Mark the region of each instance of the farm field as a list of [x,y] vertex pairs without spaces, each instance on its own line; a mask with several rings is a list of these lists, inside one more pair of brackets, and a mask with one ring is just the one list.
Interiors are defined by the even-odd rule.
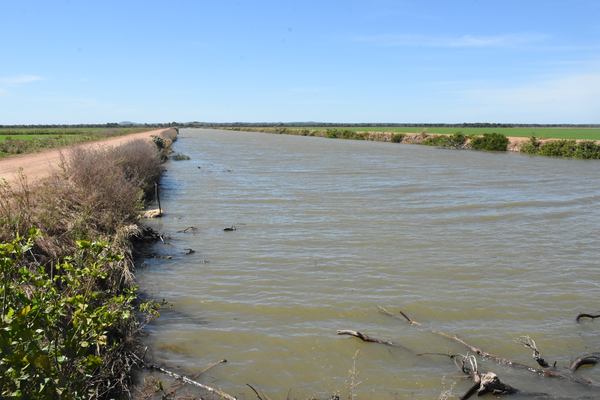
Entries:
[[[467,135],[475,134],[480,135],[493,132],[503,134],[508,137],[530,137],[534,135],[538,138],[576,139],[591,140],[600,140],[600,129],[594,128],[539,128],[535,127],[527,128],[497,128],[443,127],[428,127],[426,132],[430,134],[453,134],[459,131]],[[333,128],[356,131],[385,132],[417,133],[423,131],[424,127],[343,127],[289,127],[288,129],[326,130],[328,128]]]
[[148,131],[148,128],[143,128],[138,127],[134,128],[47,128],[0,129],[0,158],[12,155],[29,153],[38,151],[80,143],[105,139],[116,136],[119,136]]

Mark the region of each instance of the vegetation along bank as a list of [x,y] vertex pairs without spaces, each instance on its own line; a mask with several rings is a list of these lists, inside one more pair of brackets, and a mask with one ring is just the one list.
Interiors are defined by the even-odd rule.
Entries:
[[224,127],[223,129],[239,131],[248,131],[283,134],[357,140],[364,140],[399,143],[427,145],[453,149],[465,149],[495,151],[512,151],[535,155],[576,158],[583,159],[600,159],[600,141],[594,140],[560,139],[540,139],[533,135],[529,138],[509,137],[501,133],[465,134],[458,132],[450,135],[428,133],[426,128],[417,133],[362,131],[355,129],[340,128],[314,129],[307,128],[267,127]]
[[131,387],[130,370],[133,364],[129,355],[135,351],[136,335],[147,320],[156,315],[161,304],[153,302],[138,302],[133,278],[134,260],[133,242],[145,238],[138,224],[146,195],[152,192],[162,173],[161,163],[168,154],[171,142],[177,139],[177,129],[167,129],[151,141],[138,139],[117,147],[88,148],[76,147],[70,149],[59,172],[34,184],[28,184],[27,178],[21,174],[18,184],[11,186],[4,178],[0,184],[0,276],[2,289],[0,331],[0,388],[3,398],[29,399],[34,398],[129,398]]

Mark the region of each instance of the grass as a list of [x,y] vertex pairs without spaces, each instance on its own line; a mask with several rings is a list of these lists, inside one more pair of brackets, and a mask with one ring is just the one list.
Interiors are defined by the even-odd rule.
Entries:
[[[73,148],[65,155],[61,172],[32,187],[22,175],[18,185],[11,187],[5,181],[0,184],[0,280],[2,297],[0,327],[0,388],[2,398],[127,398],[131,363],[127,355],[141,326],[135,318],[136,309],[155,316],[160,305],[151,301],[137,305],[133,272],[133,256],[131,240],[139,234],[138,222],[146,193],[160,177],[162,169],[157,147],[151,141],[137,140],[115,148],[89,149]],[[169,141],[177,132],[173,130],[161,136]]]
[[[485,128],[455,127],[428,127],[426,132],[429,134],[453,134],[459,131],[466,135],[482,135],[485,133],[497,133],[502,134],[508,137],[530,137],[534,135],[539,138],[579,139],[586,140],[600,140],[600,129],[592,128],[540,128],[536,127],[528,128],[499,128],[495,127]],[[338,127],[337,129],[349,130],[356,132],[363,132],[365,131],[374,132],[418,133],[423,131],[424,127]],[[318,130],[323,130],[328,129],[321,127],[308,127],[294,128],[290,127],[287,129]]]

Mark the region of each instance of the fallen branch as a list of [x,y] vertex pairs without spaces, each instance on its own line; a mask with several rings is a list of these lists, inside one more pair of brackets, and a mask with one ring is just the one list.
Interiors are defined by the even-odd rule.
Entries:
[[[222,359],[217,362],[216,363],[209,366],[203,370],[197,373],[190,378],[192,380],[196,379],[202,374],[206,372],[217,365],[221,363],[226,363],[227,361],[226,359]],[[169,394],[174,395],[176,391],[186,384],[186,382],[182,382],[177,385],[179,386],[174,387]]]
[[[525,347],[529,348],[533,350],[533,357],[536,362],[543,368],[548,368],[550,366],[541,355],[535,343],[535,341],[528,336],[523,336],[514,340],[515,342],[520,344]],[[553,365],[556,366],[556,361]]]
[[[590,386],[597,386],[597,384],[587,379],[575,378],[559,373],[544,369],[540,369],[516,362],[490,353],[484,351],[471,345],[460,339],[457,336],[438,331],[432,329],[428,329],[432,332],[452,340],[466,347],[473,352],[482,356],[513,367],[526,370],[542,376],[545,376],[555,378],[567,379],[573,382]],[[408,317],[404,312],[400,311],[400,313],[410,324],[420,326],[422,327],[422,325]]]
[[195,226],[191,226],[182,230],[177,231],[177,233],[185,233],[189,230],[196,231],[199,229]]
[[172,377],[176,379],[195,386],[200,387],[212,393],[214,393],[229,400],[237,400],[237,398],[229,395],[225,393],[206,385],[200,383],[190,379],[167,370],[163,368],[153,364],[147,363],[138,357],[134,354],[132,354],[138,361],[142,366],[148,369],[153,369],[163,373]]
[[395,343],[391,341],[374,338],[357,331],[345,330],[338,330],[337,333],[339,335],[348,335],[356,337],[366,342],[372,342],[393,346],[406,348],[403,346]]
[[600,361],[600,353],[593,353],[579,357],[571,364],[570,369],[572,372],[577,371],[578,368],[584,365],[594,365],[599,363]]
[[578,324],[580,322],[578,321],[582,318],[589,318],[593,319],[598,318],[600,317],[600,314],[594,315],[585,313],[581,313],[577,315],[576,319],[575,319]]

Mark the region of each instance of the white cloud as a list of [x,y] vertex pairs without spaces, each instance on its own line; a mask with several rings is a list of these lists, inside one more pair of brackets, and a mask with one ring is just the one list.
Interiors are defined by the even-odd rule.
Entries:
[[527,34],[519,34],[488,36],[478,36],[466,35],[457,37],[445,36],[438,36],[416,35],[411,34],[403,35],[384,34],[384,35],[353,37],[353,41],[383,46],[414,46],[437,47],[489,47],[512,46],[540,41],[548,38],[548,36]]
[[8,84],[10,85],[28,83],[36,81],[44,80],[45,78],[39,76],[29,75],[19,75],[21,76],[17,76],[5,78],[0,78],[0,83],[4,84]]

